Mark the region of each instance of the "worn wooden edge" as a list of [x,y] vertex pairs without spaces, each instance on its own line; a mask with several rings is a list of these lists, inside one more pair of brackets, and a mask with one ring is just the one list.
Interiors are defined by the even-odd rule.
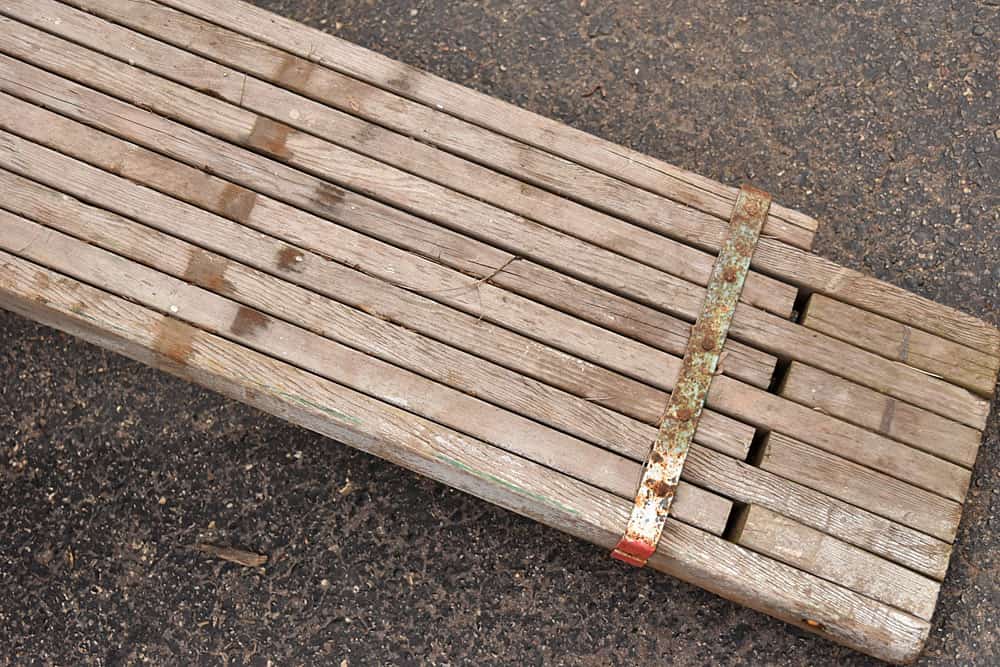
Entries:
[[[361,110],[374,106],[381,90],[344,91],[343,79],[320,80],[325,69],[283,53],[274,64],[259,63],[262,45],[235,33],[161,5],[100,0],[72,0],[62,5],[49,0],[11,0],[8,10],[23,18],[44,15],[46,23],[58,18],[65,35],[74,23],[82,32],[72,33],[75,40],[114,58],[128,52],[130,63],[366,156],[578,238],[700,286],[706,286],[713,261],[712,255],[632,223],[636,216],[663,215],[663,207],[652,201],[644,207],[635,196],[604,212],[592,207],[608,203],[606,183],[589,177],[598,175],[558,159],[478,128],[468,153],[482,157],[499,150],[507,166],[499,172],[433,146],[432,121],[438,119],[458,120],[394,96],[367,120]],[[797,291],[794,287],[754,272],[749,276],[741,299],[785,318],[791,315]],[[539,188],[532,174],[544,169],[546,183],[562,180],[578,194],[574,199]],[[389,129],[385,111],[391,108],[406,124],[399,132]],[[119,27],[68,8],[67,3],[130,28]],[[468,124],[442,130],[439,136],[455,138]],[[577,202],[588,197],[590,208]],[[363,106],[357,101],[366,92]]]
[[781,381],[777,394],[900,441],[921,450],[970,469],[974,465],[982,437],[979,431],[858,385],[821,370],[793,361]]
[[[213,3],[200,0],[164,0],[163,3],[252,37],[445,112],[544,149],[588,167],[655,191],[666,188],[665,196],[684,196],[689,206],[714,206],[713,214],[723,219],[729,216],[736,194],[735,188],[727,188],[705,178],[600,139],[406,65],[314,29],[235,0]],[[816,224],[810,217],[776,206],[764,234],[775,237],[756,258],[756,266],[761,270],[814,291],[825,293],[863,308],[983,351],[993,356],[1000,356],[1000,331],[980,319],[836,265],[808,252]],[[788,245],[773,224],[779,214],[808,229],[806,242]],[[716,191],[721,187],[724,192],[707,199],[700,193]],[[674,184],[683,190],[683,195],[669,193]],[[687,189],[684,183],[698,183]]]
[[742,546],[851,589],[929,621],[933,615],[941,584],[860,549],[838,539],[757,505],[747,505],[740,510],[741,514],[735,521],[731,539]]
[[778,433],[770,433],[766,437],[761,450],[758,465],[762,469],[790,479],[821,492],[835,497],[950,543],[954,541],[961,517],[962,507],[960,503],[941,497],[860,465],[847,461]]
[[[129,260],[62,233],[0,210],[0,221],[5,231],[0,247],[107,292],[161,312],[176,312],[176,318],[331,380],[477,438],[627,499],[633,495],[638,467],[632,461],[454,389],[348,347],[283,320]],[[675,516],[713,534],[722,535],[730,514],[731,501],[686,483]],[[229,280],[235,280],[235,271],[228,271]],[[269,303],[282,299],[279,291]]]
[[804,326],[866,349],[889,359],[921,369],[986,397],[994,396],[1000,365],[1000,356],[986,353],[879,315],[819,294],[813,294],[808,299],[799,320]]
[[[4,254],[0,255],[0,305],[201,385],[398,464],[493,503],[606,548],[612,547],[627,519],[628,502],[377,401],[211,335]],[[887,661],[907,663],[917,658],[931,628],[928,622],[675,521],[668,523],[664,538],[650,564],[657,569],[815,633]]]
[[[56,48],[56,38],[21,25],[7,40],[22,57],[55,60],[58,67],[80,70],[74,74],[117,94],[157,109],[160,113],[203,127],[238,144],[245,145],[350,188],[387,197],[434,220],[514,253],[522,253],[594,285],[619,292],[643,303],[692,318],[700,306],[699,298],[681,299],[684,290],[667,276],[566,235],[553,235],[516,217],[503,221],[499,211],[478,210],[478,201],[456,199],[452,192],[424,181],[416,183],[409,175],[357,154],[337,153],[339,146],[250,112],[237,111],[224,102],[110,58],[65,42]],[[947,415],[976,428],[983,428],[990,403],[968,391],[832,338],[804,334],[801,326],[745,304],[738,309],[731,336],[774,354],[783,353],[832,371],[925,408]],[[20,42],[35,45],[25,52]],[[442,202],[447,201],[447,215],[441,211]],[[624,273],[635,274],[625,281]]]
[[[246,26],[234,21],[242,9],[235,3],[220,7],[182,1],[163,3],[231,29],[373,85],[441,112],[586,166],[596,171],[726,220],[736,200],[736,189],[620,146],[385,57],[363,48],[254,7]],[[816,220],[782,207],[772,213],[765,231],[804,248],[810,248],[817,228]]]
[[[734,385],[725,375],[715,379],[709,402],[710,406],[736,416],[740,420],[762,428],[773,427],[855,459],[880,465],[888,472],[959,500],[963,497],[968,485],[968,473],[956,474],[945,461],[939,461],[890,440],[741,383]],[[109,196],[98,183],[117,178],[80,163],[59,157],[50,151],[8,134],[0,144],[0,151],[9,168],[65,190],[83,198],[100,198],[104,206],[121,214],[145,220],[153,216],[169,216],[173,222],[191,218],[195,210],[146,188],[122,180],[114,196]],[[620,352],[620,344],[600,346],[600,340],[580,338],[573,352],[586,355],[601,350],[595,361],[606,364]],[[563,320],[547,339],[570,342],[565,333],[580,325],[576,322]],[[657,365],[638,364],[636,371],[648,381],[655,379]],[[512,310],[512,302],[508,298],[489,310],[509,316]],[[486,299],[492,292],[485,286],[471,298]],[[405,271],[415,260],[396,264],[399,271]],[[205,223],[192,220],[191,228],[198,229]],[[529,321],[536,326],[542,321],[536,317]],[[354,261],[366,261],[360,256]]]

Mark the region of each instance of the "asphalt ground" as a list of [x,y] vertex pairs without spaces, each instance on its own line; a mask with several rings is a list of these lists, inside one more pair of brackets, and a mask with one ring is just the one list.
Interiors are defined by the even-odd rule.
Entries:
[[[866,665],[874,661],[658,573],[625,569],[596,548],[230,401],[10,314],[0,312],[0,664],[266,664]],[[430,71],[728,183],[752,182],[822,221],[816,252],[997,324],[1000,320],[1000,2],[595,1],[515,2],[257,0],[259,4]],[[975,472],[954,554],[922,665],[996,665],[1000,654],[1000,457],[995,409]],[[270,557],[263,571],[232,564],[192,550],[197,541],[234,546]]]

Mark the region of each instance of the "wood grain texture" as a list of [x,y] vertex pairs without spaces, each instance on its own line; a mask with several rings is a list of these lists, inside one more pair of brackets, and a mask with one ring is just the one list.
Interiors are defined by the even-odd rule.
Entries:
[[924,451],[967,468],[973,466],[983,436],[979,431],[850,382],[820,370],[793,361],[784,377],[778,391],[782,396],[903,442]]
[[759,465],[761,469],[792,479],[806,486],[866,509],[950,543],[954,540],[961,516],[961,504],[927,492],[872,470],[844,460],[778,433],[771,433],[764,444]]
[[[969,480],[969,471],[883,437],[744,384],[731,382],[724,375],[715,379],[707,404],[754,426],[785,432],[851,460],[869,465],[956,500],[963,499]],[[128,182],[121,181],[112,197],[98,185],[106,177],[83,165],[40,148],[8,134],[0,147],[11,169],[51,185],[54,178],[59,188],[81,197],[102,197],[102,205],[121,214],[144,220],[154,216],[180,221],[197,214],[188,207]],[[518,302],[505,298],[482,312],[493,318],[502,316],[519,330],[539,331],[535,338],[558,342],[575,353],[606,365],[616,359],[621,359],[633,373],[650,382],[663,381],[663,376],[652,369],[665,367],[667,373],[676,373],[677,359],[665,356],[655,363],[636,363],[635,357],[624,356],[621,341],[609,341],[597,330],[573,340],[569,333],[581,330],[582,324],[555,311],[540,311],[540,316],[514,319]],[[408,256],[395,264],[390,278],[398,278],[421,266],[420,259]],[[490,285],[481,285],[466,299],[487,303],[495,292]],[[371,262],[371,253],[357,253],[353,262]],[[316,247],[342,250],[341,245],[322,242]],[[371,264],[376,271],[380,265],[385,270],[384,258]],[[439,298],[448,291],[434,290]],[[202,224],[193,222],[189,226],[196,229]],[[433,270],[439,265],[423,263]],[[442,287],[455,285],[442,280]],[[256,225],[252,215],[247,224]],[[219,252],[231,252],[223,245]],[[256,206],[253,213],[263,210]]]
[[[270,152],[272,157],[328,179],[337,184],[400,205],[432,221],[490,243],[506,251],[547,265],[571,276],[685,318],[695,317],[702,297],[679,289],[672,277],[580,241],[453,192],[300,131],[291,129],[281,135],[281,154]],[[826,336],[817,334],[772,314],[743,304],[738,310],[730,333],[734,339],[824,368],[875,389],[979,428],[984,427],[989,402],[962,388]],[[4,42],[4,47],[26,59],[44,61],[47,66],[150,108],[163,115],[194,125],[242,146],[253,136],[262,118],[212,97],[86,50],[18,25],[17,34]],[[82,41],[98,39],[90,33],[62,23],[55,27]]]
[[[228,253],[231,258],[248,262],[287,280],[310,287],[317,293],[328,293],[341,285],[348,287],[344,294],[362,299],[353,303],[384,318],[386,312],[396,316],[406,312],[392,309],[392,294],[381,301],[374,300],[361,275],[342,270],[307,251],[275,241],[262,240],[246,228],[182,206],[106,175],[75,184],[76,192],[117,205],[135,202],[128,210],[160,228]],[[858,540],[871,550],[888,553],[913,567],[926,569],[936,576],[947,562],[947,551],[876,518],[838,506],[834,499],[805,494],[795,486],[751,467],[735,468],[724,460],[715,460],[698,479],[711,488],[717,487],[736,498],[759,498],[774,488],[776,493],[765,501],[788,513],[803,512],[814,517],[830,516],[832,508],[847,519],[829,529]],[[483,387],[475,381],[463,385],[530,416],[559,424],[562,429],[589,440],[605,444],[639,460],[643,457],[642,443],[649,442],[647,435],[588,401],[542,400],[544,394],[541,387],[509,385],[510,391],[491,394],[491,383],[499,382],[497,389],[505,386],[494,373]],[[135,225],[122,225],[114,216],[13,176],[1,180],[10,194],[5,205],[120,252],[137,252],[148,246],[152,231],[129,237]],[[173,268],[163,263],[170,257],[163,239],[155,247],[136,256],[144,263],[158,265],[174,273],[183,270],[186,278],[213,288],[231,291],[240,266],[214,258],[206,251],[197,252],[198,261],[182,268],[183,258],[196,252],[192,247],[179,252]],[[10,158],[37,167],[36,176],[57,173],[75,183],[86,170],[66,159],[49,165],[52,156],[42,151],[30,152],[30,145],[20,142]],[[125,151],[113,150],[111,145],[87,143],[88,147],[114,161],[118,171],[136,180],[141,174],[125,166],[139,151],[132,145]],[[407,356],[396,345],[373,348],[366,335],[359,336],[348,323],[338,334],[396,363]],[[523,345],[505,346],[487,337],[481,354],[511,347],[513,359],[522,359]],[[302,311],[316,310],[321,320],[338,321],[336,313],[320,310],[320,303],[303,298]],[[702,427],[696,438],[724,451],[726,441],[714,440],[711,429]],[[469,317],[470,338],[487,335],[483,324]],[[60,136],[58,122],[44,122],[50,136]],[[65,135],[78,140],[88,133],[77,126]],[[441,324],[446,312],[433,313],[432,323]],[[216,190],[203,184],[198,191],[212,195]],[[172,173],[168,166],[149,170],[162,174]],[[756,489],[747,492],[739,480],[745,480]],[[566,373],[572,374],[578,364],[569,364]],[[458,380],[448,372],[447,379],[452,385]],[[484,377],[473,371],[470,381]],[[698,471],[696,464],[689,464],[687,471]],[[17,116],[33,120],[24,110]],[[418,314],[429,309],[425,306],[414,310]],[[521,389],[538,391],[526,396]],[[393,287],[390,292],[409,294]],[[533,409],[546,413],[541,418]],[[662,403],[650,409],[662,409]],[[225,272],[218,267],[225,262]]]
[[[386,254],[387,247],[256,194],[254,206],[241,222],[277,237],[265,237],[242,224],[236,224],[135,184],[145,175],[168,191],[178,188],[221,212],[231,206],[233,185],[201,173],[174,169],[161,158],[147,164],[135,146],[105,142],[93,144],[87,139],[98,139],[81,127],[66,128],[51,118],[49,123],[35,126],[57,146],[95,161],[130,179],[123,180],[4,132],[0,146],[3,166],[161,229],[354,306],[576,394],[596,405],[581,425],[605,441],[623,439],[630,429],[609,413],[602,419],[593,416],[604,404],[655,425],[669,395],[597,366],[605,361],[594,351],[618,357],[658,384],[672,383],[673,378],[659,377],[656,368],[674,359],[616,337],[603,342],[567,315],[523,301],[465,275],[446,270],[430,261],[401,252]],[[754,429],[715,412],[705,414],[697,441],[745,459]],[[549,340],[582,353],[583,359],[560,352],[537,341]],[[533,339],[487,323],[491,318],[527,331]],[[426,286],[415,294],[396,286],[401,283]],[[328,260],[336,259],[369,274],[337,264]],[[29,120],[33,117],[26,113],[15,118]],[[375,280],[372,274],[394,282]],[[469,312],[447,308],[446,303]]]
[[[11,13],[37,15],[60,19],[61,25],[76,21],[85,32],[102,28],[100,41],[87,43],[108,55],[128,53],[132,63],[315,135],[372,158],[651,266],[701,286],[706,286],[714,261],[714,256],[576,202],[584,198],[591,206],[602,204],[609,179],[574,164],[371,87],[361,94],[390,97],[380,108],[394,108],[393,117],[407,122],[398,132],[382,126],[393,124],[380,114],[364,119],[351,115],[359,91],[343,91],[346,76],[330,80],[321,75],[331,71],[164,6],[145,3],[123,3],[112,0],[74,0],[68,3],[138,31],[110,26],[51,0],[10,0]],[[784,317],[790,316],[796,292],[793,287],[751,271],[741,299]],[[505,167],[498,172],[434,147],[429,122],[435,119],[449,119],[461,127],[440,128],[437,135],[457,140],[472,132],[465,154],[487,159],[496,154]],[[690,211],[651,196],[651,203],[637,198],[614,214],[627,218],[685,214]],[[569,199],[536,186],[565,181],[573,190]],[[155,41],[137,33],[151,34]]]
[[[437,379],[586,440],[603,445],[633,459],[643,460],[652,430],[609,415],[593,402],[557,393],[522,376],[513,377],[481,360],[471,360],[455,350],[436,352],[431,341],[402,334],[381,320],[318,298],[319,291],[341,283],[356,291],[360,281],[348,275],[335,279],[328,272],[330,263],[320,264],[325,270],[317,273],[311,253],[278,243],[262,244],[244,229],[208,215],[189,225],[181,214],[163,216],[157,224],[176,233],[184,233],[216,247],[242,248],[235,258],[254,262],[254,252],[264,258],[256,265],[274,272],[273,256],[292,252],[286,263],[293,270],[276,272],[285,277],[270,298],[264,296],[270,276],[102,210],[15,175],[0,171],[0,185],[9,193],[4,205],[16,212],[206,288],[238,299],[243,303],[299,323],[392,362],[426,374],[439,366],[445,369]],[[793,516],[806,516],[806,521],[934,576],[942,576],[950,549],[935,540],[706,449],[696,448],[684,472],[701,485],[745,502],[761,502]],[[719,447],[704,427],[695,438]],[[314,291],[300,295],[292,280],[314,287]],[[633,488],[640,472],[637,464],[628,477]],[[108,184],[87,183],[91,195]],[[128,199],[126,193],[111,200]],[[422,356],[424,346],[432,348]]]
[[[463,393],[216,294],[28,220],[0,211],[0,225],[4,230],[0,248],[121,297],[163,313],[174,313],[177,319],[260,352],[489,443],[630,500],[634,494],[639,466],[624,458]],[[674,517],[721,536],[729,517],[732,502],[685,482]],[[261,296],[272,305],[281,293]],[[236,271],[231,271],[229,280],[236,281]],[[154,245],[152,251],[167,251]]]
[[994,395],[1000,363],[1000,356],[991,355],[913,327],[835,300],[820,294],[814,294],[809,299],[799,321],[807,327],[869,350],[882,356],[926,371],[985,396]]
[[[728,219],[736,200],[736,189],[611,143],[382,56],[363,48],[256,8],[249,8],[252,25],[240,25],[232,20],[241,15],[242,3],[227,3],[221,6],[186,1],[163,3],[238,31],[301,57],[423,104],[430,108],[539,148],[618,179],[624,183],[609,188],[616,201],[632,196],[634,189],[622,187],[629,182],[722,220]],[[810,248],[818,223],[807,216],[783,207],[774,207],[764,232],[805,248]],[[722,231],[709,219],[680,228],[694,245],[721,243]]]
[[751,505],[746,507],[738,522],[733,539],[740,545],[826,579],[930,621],[936,605],[940,584],[844,542],[757,505]]
[[942,580],[946,573],[951,552],[951,545],[929,535],[892,521],[863,508],[858,507],[752,465],[704,449],[691,452],[684,470],[689,479],[741,503],[760,505],[830,535],[937,580]]
[[[306,59],[422,103],[427,106],[538,147],[592,169],[725,218],[735,200],[735,189],[574,129],[390,59],[340,39],[235,0],[214,3],[201,0],[166,0],[162,3],[235,30]],[[801,251],[811,245],[811,231],[797,243],[794,231],[785,236],[785,224],[805,230],[815,230],[815,222],[805,215],[775,205],[764,233],[773,238],[764,238],[754,263],[757,269],[787,281],[985,352],[993,357],[1000,357],[1000,331],[984,321]],[[677,231],[688,243],[717,250],[722,238],[704,226]]]
[[[161,336],[168,318],[3,253],[0,257],[0,305],[233,397],[499,505],[610,549],[627,521],[629,502],[453,431],[187,325],[172,325],[173,336],[182,338],[186,352],[179,360],[165,354]],[[678,522],[669,520],[659,549],[650,563],[653,567],[781,619],[886,660],[903,663],[916,658],[929,631],[928,622]]]

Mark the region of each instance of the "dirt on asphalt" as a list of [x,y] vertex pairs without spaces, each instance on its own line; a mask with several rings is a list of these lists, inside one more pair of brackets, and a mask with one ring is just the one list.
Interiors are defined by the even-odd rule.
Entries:
[[[0,317],[0,664],[115,665],[482,664],[867,665],[874,661],[657,573],[624,569],[601,550],[238,404],[7,313]],[[596,1],[257,1],[261,5],[410,63],[727,183],[750,181],[822,221],[817,253],[1000,324],[1000,2]],[[1000,439],[995,405],[922,665],[996,665],[1000,659]],[[198,544],[238,548],[255,568],[206,553]]]

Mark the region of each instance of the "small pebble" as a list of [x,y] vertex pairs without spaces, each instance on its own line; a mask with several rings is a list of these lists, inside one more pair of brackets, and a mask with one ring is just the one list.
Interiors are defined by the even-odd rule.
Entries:
[[975,36],[980,36],[984,35],[987,31],[985,25],[981,24],[978,24],[973,27],[972,31]]
[[178,306],[174,305],[170,305],[169,309],[171,313],[177,313],[179,310]]

